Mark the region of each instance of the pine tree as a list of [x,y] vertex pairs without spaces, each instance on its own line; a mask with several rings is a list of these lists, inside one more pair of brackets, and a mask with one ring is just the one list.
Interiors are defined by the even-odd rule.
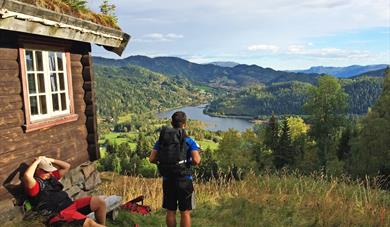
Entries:
[[283,122],[282,130],[277,148],[274,154],[274,164],[277,169],[279,169],[285,166],[292,166],[294,163],[294,159],[295,157],[290,136],[289,128],[287,119],[286,118]]
[[266,127],[265,132],[264,144],[273,152],[275,152],[278,146],[279,140],[279,130],[278,121],[274,114],[273,113]]
[[337,156],[340,161],[344,161],[350,158],[351,153],[351,149],[350,140],[352,135],[352,131],[350,126],[348,126],[343,132],[341,137],[340,140],[337,152]]

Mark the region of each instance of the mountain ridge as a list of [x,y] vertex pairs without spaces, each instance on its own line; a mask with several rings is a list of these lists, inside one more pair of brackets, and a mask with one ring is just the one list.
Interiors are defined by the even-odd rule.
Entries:
[[313,66],[308,69],[300,70],[288,70],[288,72],[305,73],[310,73],[327,74],[341,78],[348,78],[356,76],[363,74],[367,72],[385,69],[386,68],[390,66],[387,64],[375,64],[373,65],[352,65],[344,67],[322,66]]
[[143,67],[156,72],[176,77],[176,76],[185,77],[194,82],[213,84],[216,86],[230,85],[228,86],[240,86],[254,82],[268,84],[295,80],[303,82],[315,83],[316,79],[321,75],[315,74],[294,73],[282,71],[278,71],[270,68],[266,68],[256,65],[248,65],[242,64],[231,67],[225,67],[209,64],[198,64],[176,57],[158,57],[152,58],[139,55],[135,56],[130,56],[121,60],[104,58],[102,57],[94,57],[93,60],[95,64],[117,66],[124,66],[131,64]]

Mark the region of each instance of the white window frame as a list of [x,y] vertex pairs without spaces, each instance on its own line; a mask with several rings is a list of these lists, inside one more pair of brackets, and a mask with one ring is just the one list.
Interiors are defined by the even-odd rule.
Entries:
[[[43,48],[26,47],[24,48],[19,48],[20,64],[23,90],[25,117],[26,121],[24,126],[26,132],[33,131],[77,120],[78,116],[74,111],[72,80],[70,62],[70,53],[66,51],[56,48],[51,49]],[[55,56],[55,71],[50,71],[49,54],[50,52],[59,53],[62,55],[63,66],[63,70],[58,69],[58,60]],[[33,70],[27,70],[26,51],[32,51],[33,53],[34,61]],[[42,52],[43,71],[37,71],[37,64],[35,52],[37,51]],[[30,74],[34,74],[35,82],[35,87],[36,93],[30,94],[28,76]],[[37,104],[38,114],[32,115],[31,111],[30,100],[30,96],[35,96]],[[43,74],[45,87],[45,92],[39,92],[38,81],[38,74]],[[56,74],[57,91],[52,91],[51,82],[51,72]],[[42,113],[40,105],[40,96],[45,95],[46,105],[46,113]],[[59,111],[55,111],[53,107],[52,98],[52,94],[57,94]],[[63,73],[64,85],[64,90],[60,89],[59,73]],[[65,93],[66,109],[63,109],[61,103],[61,93]]]

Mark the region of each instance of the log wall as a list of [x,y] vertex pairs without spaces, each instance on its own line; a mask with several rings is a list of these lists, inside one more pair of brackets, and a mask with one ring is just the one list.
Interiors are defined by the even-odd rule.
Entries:
[[[90,51],[90,44],[72,43],[71,51],[71,62],[72,80],[75,112],[79,117],[77,121],[67,123],[36,131],[26,133],[23,128],[25,121],[21,77],[17,42],[19,34],[14,32],[8,32],[0,30],[0,183],[0,204],[5,201],[13,198],[12,193],[12,189],[20,183],[19,177],[20,171],[26,168],[36,156],[43,155],[67,161],[73,166],[77,166],[86,161],[91,160],[96,160],[98,157],[96,123],[96,117],[95,96],[93,88],[93,78]],[[52,39],[54,45],[62,40]],[[31,39],[38,39],[41,37],[31,36]]]

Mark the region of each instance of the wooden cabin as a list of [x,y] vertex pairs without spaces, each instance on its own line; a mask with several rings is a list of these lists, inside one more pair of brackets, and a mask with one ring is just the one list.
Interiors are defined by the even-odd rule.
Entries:
[[0,0],[0,183],[0,210],[13,202],[12,185],[18,185],[21,172],[33,161],[35,157],[43,155],[69,161],[74,167],[89,160],[95,160],[99,158],[96,111],[96,106],[93,73],[91,58],[91,44],[98,44],[115,53],[121,55],[131,37],[117,28],[111,28],[77,17],[57,12],[15,0]]

